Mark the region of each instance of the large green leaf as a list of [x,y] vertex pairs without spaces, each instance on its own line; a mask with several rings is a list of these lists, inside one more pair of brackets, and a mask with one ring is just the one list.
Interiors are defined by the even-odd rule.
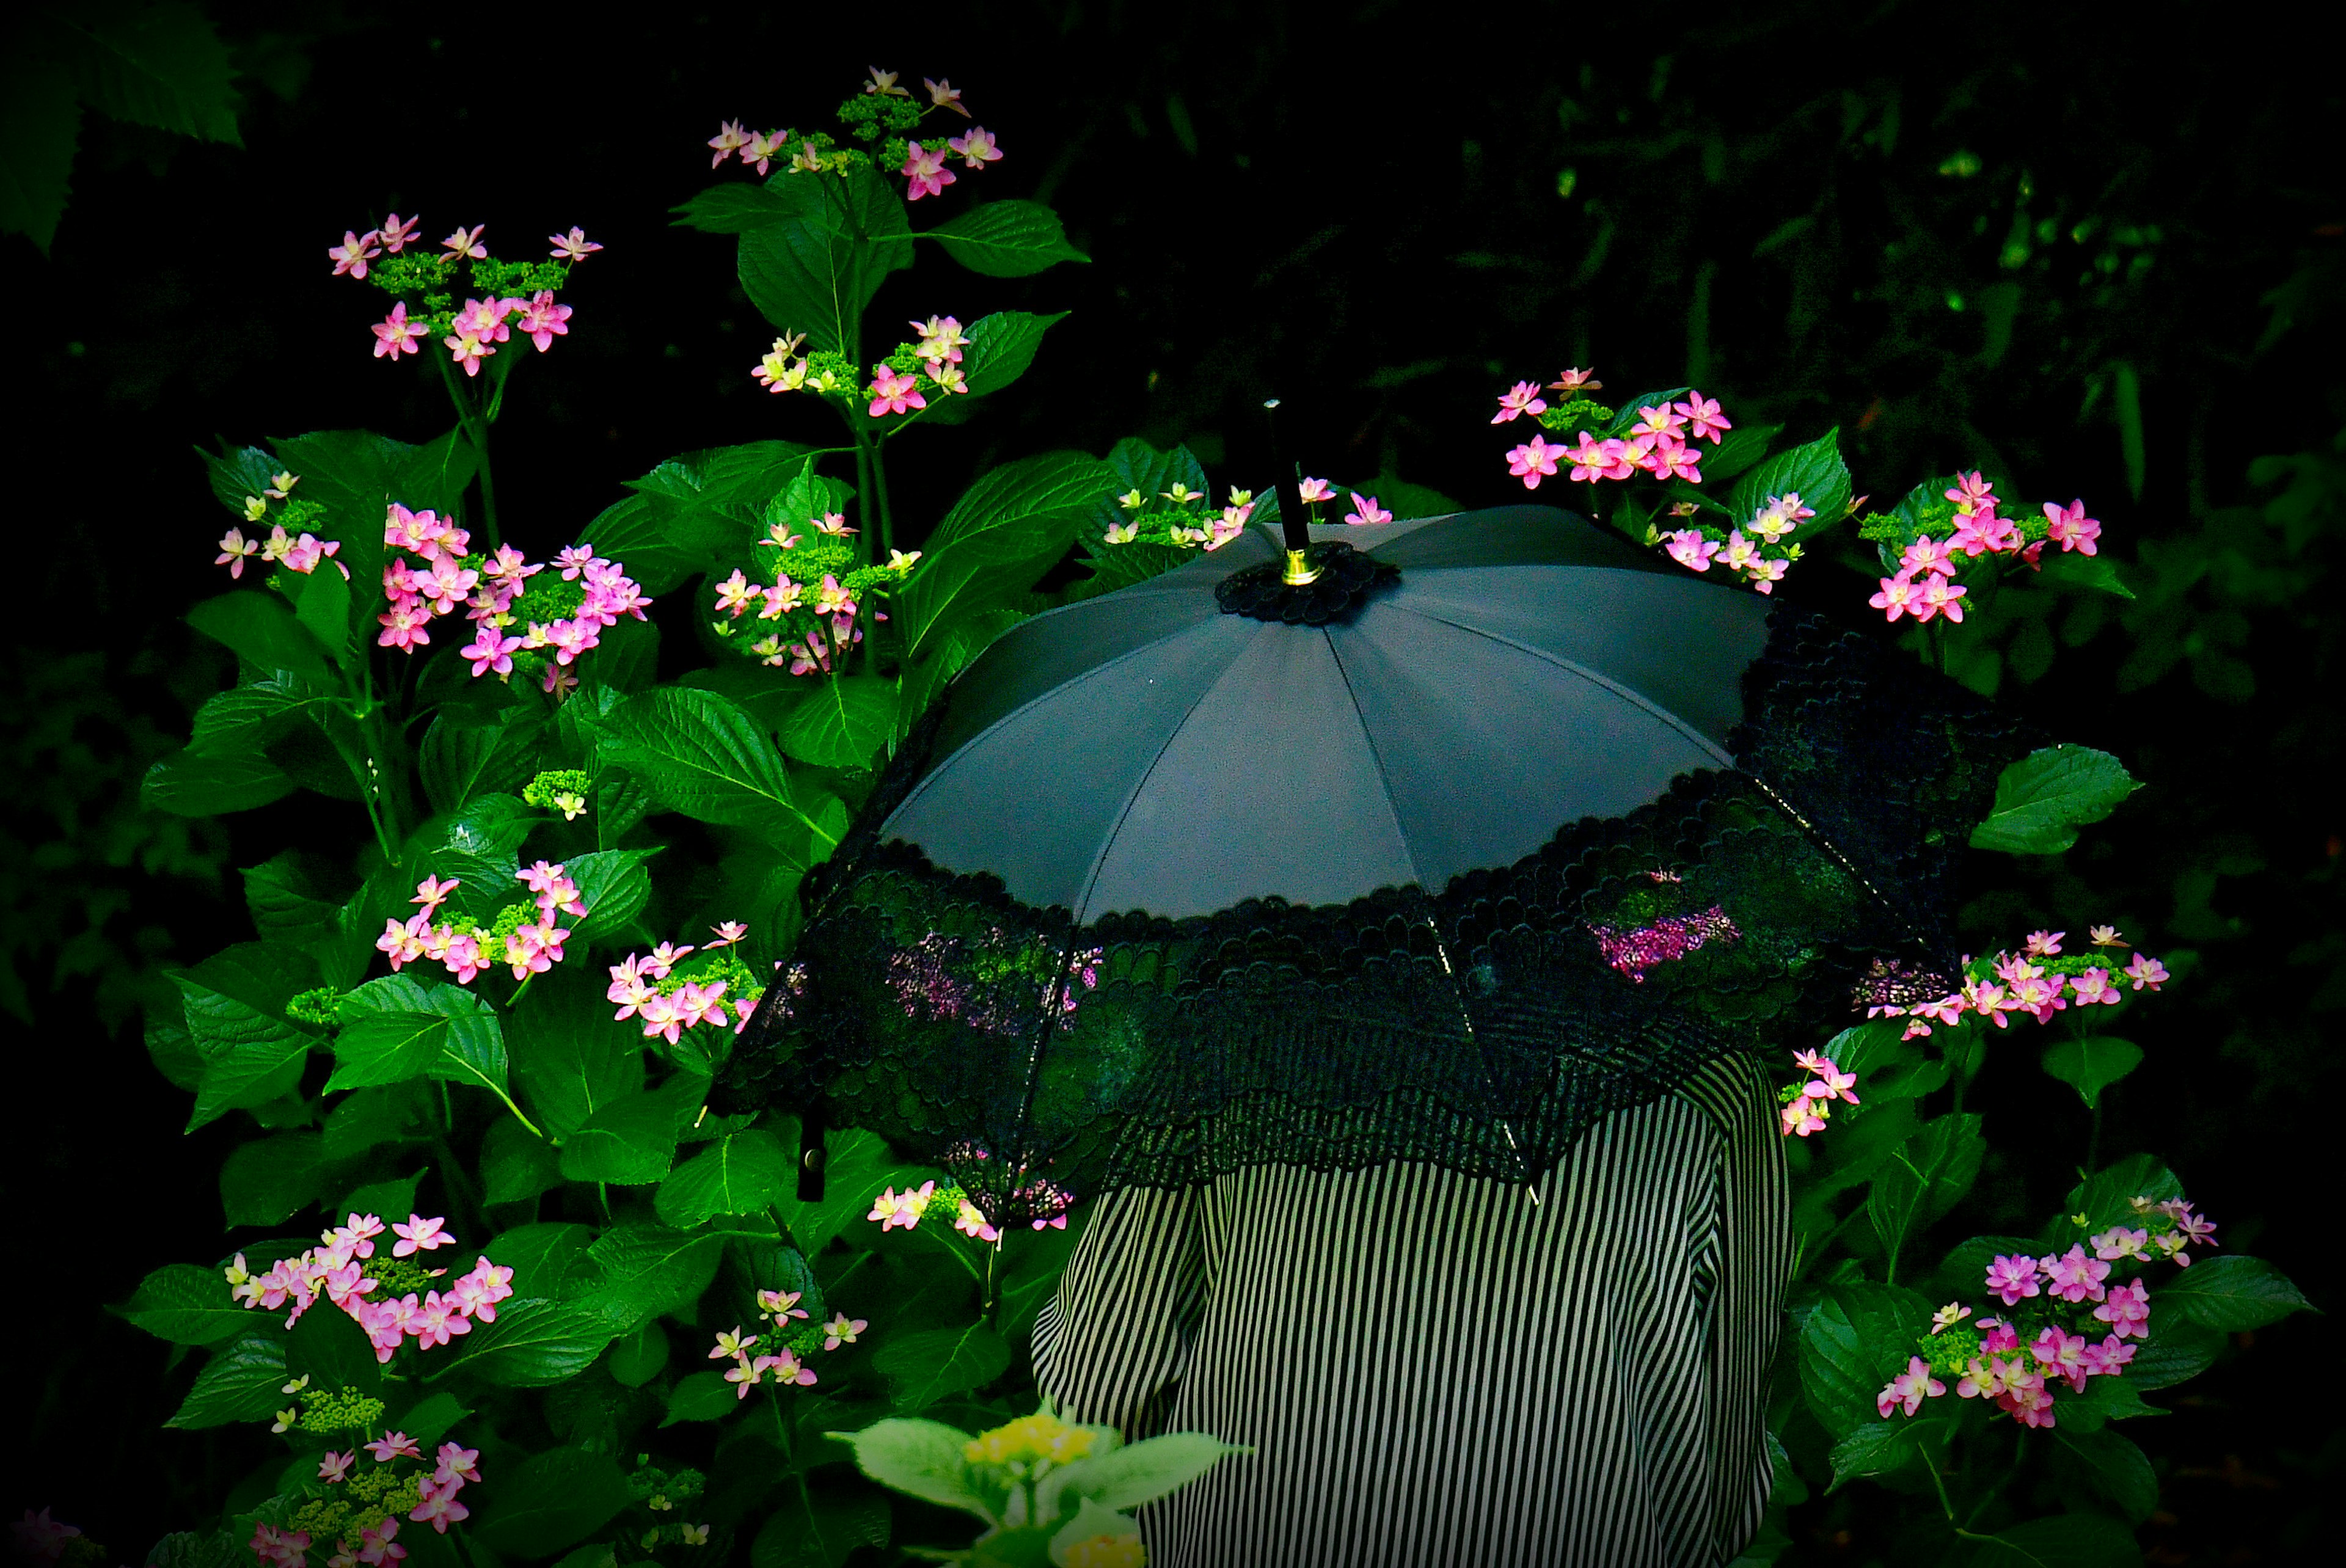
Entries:
[[627,482],[632,490],[708,505],[761,508],[801,473],[815,449],[781,440],[764,440],[723,447],[697,450],[662,463],[642,478]]
[[858,1468],[872,1481],[926,1502],[970,1512],[990,1524],[995,1522],[982,1493],[973,1485],[964,1450],[972,1434],[933,1420],[891,1418],[855,1431],[830,1433],[851,1445]]
[[525,1201],[560,1186],[559,1152],[547,1139],[533,1134],[518,1121],[507,1116],[493,1125],[484,1137],[480,1163],[485,1202],[490,1205]]
[[803,332],[813,348],[859,354],[858,322],[887,274],[913,263],[912,233],[903,198],[870,166],[859,166],[841,175],[795,173],[771,180],[767,188],[785,212],[741,233],[738,270],[745,291],[768,321],[783,332]]
[[505,1019],[505,1036],[513,1072],[534,1115],[552,1138],[566,1139],[602,1107],[641,1091],[645,1081],[642,1037],[638,1025],[613,1020],[614,1006],[604,999],[597,977],[584,971],[567,974],[559,971],[547,976]]
[[858,1546],[883,1548],[890,1543],[891,1522],[888,1499],[871,1491],[851,1492],[827,1485],[821,1490],[802,1490],[788,1497],[760,1529],[750,1549],[749,1568],[840,1568]]
[[1798,531],[1803,535],[1839,523],[1844,514],[1852,494],[1849,471],[1839,452],[1837,428],[1817,440],[1770,456],[1743,474],[1733,485],[1728,503],[1738,524],[1750,521],[1770,499],[1798,493],[1803,505],[1816,514]]
[[[603,721],[612,759],[638,778],[662,807],[707,821],[748,828],[779,842],[822,831],[798,801],[780,753],[756,721],[736,705],[710,691],[665,686],[628,698]],[[837,840],[824,837],[822,846],[826,852]]]
[[562,1147],[560,1167],[566,1179],[647,1186],[663,1181],[670,1172],[680,1129],[678,1114],[687,1088],[697,1098],[696,1078],[680,1073],[665,1084],[612,1101],[597,1108],[568,1135]]
[[260,1105],[296,1087],[313,1035],[286,1020],[284,1010],[291,996],[317,983],[316,963],[303,952],[277,943],[257,942],[231,945],[173,979],[182,994],[186,1025],[203,1063],[203,1074],[188,1130],[205,1125],[228,1110]]
[[147,1275],[128,1302],[111,1309],[147,1332],[175,1344],[207,1346],[219,1343],[254,1327],[251,1310],[232,1297],[221,1271],[187,1264],[169,1264]]
[[2088,1108],[2096,1108],[2102,1090],[2129,1074],[2144,1060],[2142,1048],[2132,1042],[2114,1037],[2098,1035],[2058,1041],[2045,1049],[2041,1062],[2046,1074],[2075,1087]]
[[1977,1176],[1987,1148],[1979,1115],[1946,1115],[1926,1123],[1875,1173],[1867,1201],[1867,1214],[1888,1255],[1899,1257],[1927,1226],[1948,1212],[1970,1189]]
[[534,1454],[498,1472],[495,1483],[495,1503],[471,1529],[481,1543],[505,1556],[525,1559],[549,1558],[599,1530],[630,1504],[627,1476],[609,1454],[568,1446]]
[[771,1133],[752,1130],[722,1136],[699,1156],[680,1166],[662,1182],[655,1199],[656,1213],[669,1226],[689,1229],[718,1215],[756,1215],[790,1194],[795,1180],[793,1158]]
[[423,982],[403,973],[375,980],[342,997],[336,1005],[342,1026],[335,1044],[337,1068],[327,1086],[329,1090],[392,1084],[425,1076],[476,1084],[504,1095],[506,1088],[506,1056],[498,1017],[484,1000],[460,986]]
[[241,753],[214,758],[184,751],[154,762],[142,782],[141,798],[144,804],[173,815],[197,817],[229,814],[270,804],[298,789],[295,781],[264,756]]
[[691,1372],[678,1380],[668,1394],[666,1413],[660,1424],[663,1428],[686,1421],[711,1421],[724,1419],[740,1409],[743,1396],[738,1385],[728,1381],[719,1370],[709,1369]]
[[1874,1399],[1885,1381],[1906,1366],[1919,1326],[1928,1323],[1930,1305],[1915,1291],[1878,1285],[1851,1283],[1834,1286],[1809,1315],[1802,1331],[1803,1390],[1812,1411],[1835,1440],[1878,1418]]
[[572,857],[564,862],[565,872],[578,889],[578,902],[586,911],[584,915],[566,917],[576,941],[607,942],[620,939],[630,930],[651,894],[651,880],[644,864],[658,850],[597,850]]
[[[822,1200],[801,1204],[793,1191],[775,1207],[802,1252],[810,1257],[820,1255],[831,1239],[865,1220],[873,1198],[884,1188],[913,1187],[935,1173],[902,1163],[879,1135],[862,1129],[831,1128],[824,1135],[826,1183]],[[785,1119],[781,1135],[786,1146],[795,1148],[800,1135],[796,1121]]]
[[898,626],[909,656],[917,657],[937,636],[963,618],[1000,606],[1007,598],[1025,590],[1064,554],[1100,496],[1108,493],[1116,476],[1107,463],[1080,453],[1059,452],[1005,463],[989,471],[959,499],[932,535],[925,557],[896,596]]
[[[1128,437],[1117,442],[1105,458],[1113,474],[1110,484],[1094,498],[1086,538],[1096,537],[1111,527],[1129,520],[1133,514],[1123,505],[1119,498],[1137,490],[1144,504],[1158,503],[1179,483],[1189,493],[1203,494],[1209,489],[1209,479],[1199,461],[1183,445],[1160,453],[1140,438]],[[1194,552],[1180,552],[1183,559],[1194,558]],[[1270,499],[1266,494],[1257,503]]]
[[311,1392],[339,1388],[370,1397],[379,1397],[382,1385],[382,1369],[368,1334],[351,1316],[325,1302],[319,1302],[303,1312],[290,1333],[287,1348],[288,1372],[291,1379],[309,1378]]
[[452,910],[487,922],[504,907],[531,897],[517,879],[517,851],[542,817],[513,794],[478,795],[453,815],[429,820],[411,836],[406,854],[407,870],[398,885],[403,906],[397,912],[402,919],[412,911],[404,906],[407,891],[425,872],[461,883],[449,902]]
[[591,1297],[628,1332],[663,1313],[688,1309],[708,1289],[722,1255],[723,1237],[710,1232],[689,1233],[658,1225],[622,1225],[603,1235],[589,1249],[589,1257],[602,1269],[602,1279]]
[[226,1224],[230,1227],[279,1225],[321,1196],[320,1184],[325,1166],[323,1136],[315,1132],[291,1132],[240,1145],[222,1164],[219,1185]]
[[434,811],[455,813],[483,793],[516,794],[536,770],[543,743],[545,720],[525,709],[513,707],[486,717],[456,708],[444,709],[424,733],[418,758],[418,775]]
[[2116,757],[2089,748],[2062,745],[2038,749],[2009,766],[2000,777],[1991,814],[1972,831],[1972,847],[2024,854],[2056,854],[2076,842],[2078,826],[2104,820],[2139,786]]
[[2077,1431],[2065,1422],[2054,1431],[2054,1446],[2077,1472],[2091,1493],[2116,1508],[2129,1522],[2138,1526],[2147,1521],[2158,1502],[2158,1481],[2141,1449],[2124,1436],[2106,1428],[2090,1431]]
[[291,1401],[280,1390],[288,1378],[284,1336],[271,1325],[268,1329],[253,1331],[225,1345],[206,1363],[183,1403],[165,1426],[185,1429],[198,1429],[265,1418]]
[[2222,1332],[2239,1332],[2262,1327],[2311,1305],[2288,1277],[2264,1259],[2230,1253],[2210,1257],[2203,1256],[2157,1292],[2154,1300],[2192,1322]]
[[595,1237],[586,1227],[571,1223],[546,1222],[522,1225],[497,1235],[484,1250],[496,1263],[515,1269],[513,1286],[518,1295],[552,1299],[574,1299],[588,1293],[600,1279],[600,1271],[586,1257]]
[[1964,1543],[1972,1551],[1961,1560],[1970,1568],[2139,1568],[2143,1554],[2130,1529],[2115,1519],[2096,1513],[2074,1512],[2026,1522]]
[[55,20],[75,42],[69,56],[82,99],[112,118],[205,140],[238,145],[236,66],[210,23],[195,5],[168,2],[130,11],[99,8],[66,10]]
[[499,1304],[497,1319],[492,1324],[476,1320],[470,1332],[436,1354],[426,1365],[425,1379],[434,1382],[457,1370],[500,1386],[520,1388],[547,1387],[568,1380],[589,1366],[609,1342],[632,1326],[597,1300],[558,1301],[541,1298],[518,1298]]
[[669,210],[677,214],[676,226],[695,228],[705,232],[740,234],[794,216],[799,206],[783,193],[792,188],[787,180],[774,184],[729,183],[703,190]]
[[324,649],[282,597],[255,590],[240,590],[205,600],[188,613],[189,624],[232,649],[244,662],[264,672],[288,671],[305,679],[322,682],[332,679]]
[[2124,1378],[2140,1392],[2151,1392],[2180,1384],[2208,1370],[2228,1342],[2224,1333],[2191,1320],[2156,1295],[2147,1339],[2137,1343],[2135,1358],[2127,1364]]
[[1003,390],[1022,376],[1031,366],[1046,330],[1066,317],[1066,311],[1046,316],[1020,311],[1000,311],[979,318],[971,327],[962,365],[970,395],[983,395]]
[[1037,1513],[1047,1520],[1060,1512],[1053,1504],[1070,1492],[1112,1510],[1132,1509],[1164,1496],[1198,1478],[1224,1458],[1254,1451],[1224,1442],[1205,1432],[1183,1431],[1147,1439],[1078,1461],[1054,1473],[1037,1493]]
[[1012,199],[988,202],[968,209],[918,237],[938,240],[955,261],[980,274],[995,277],[1023,277],[1037,273],[1063,261],[1086,262],[1091,259],[1067,243],[1058,213],[1039,202]]
[[1837,1491],[1851,1480],[1893,1472],[1911,1464],[1923,1450],[1925,1441],[1943,1438],[1942,1422],[1919,1420],[1901,1415],[1860,1425],[1841,1437],[1833,1446],[1828,1458],[1833,1473],[1830,1491]]
[[46,257],[69,195],[71,171],[78,138],[81,113],[72,76],[64,65],[12,46],[0,55],[0,232],[25,233]]
[[898,732],[898,684],[876,676],[838,675],[814,682],[813,689],[792,710],[780,735],[781,749],[792,759],[815,766],[842,769],[871,768],[876,752]]
[[335,931],[339,904],[319,893],[300,851],[286,850],[260,865],[240,871],[247,910],[263,940],[301,946],[331,936]]
[[951,1396],[983,1387],[1005,1371],[1011,1359],[1008,1345],[983,1321],[961,1327],[922,1331],[892,1339],[874,1357],[873,1365],[891,1380],[896,1409],[907,1414],[916,1413]]

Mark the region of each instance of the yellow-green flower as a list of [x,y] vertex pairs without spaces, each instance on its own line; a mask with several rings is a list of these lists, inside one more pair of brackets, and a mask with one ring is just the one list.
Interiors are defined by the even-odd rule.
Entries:
[[1072,1425],[1047,1412],[1039,1411],[975,1437],[964,1445],[964,1455],[971,1462],[1001,1464],[1046,1460],[1064,1465],[1088,1454],[1096,1434],[1084,1428]]
[[1065,1557],[1066,1568],[1145,1568],[1147,1557],[1146,1548],[1137,1535],[1102,1535],[1077,1543],[1068,1548]]

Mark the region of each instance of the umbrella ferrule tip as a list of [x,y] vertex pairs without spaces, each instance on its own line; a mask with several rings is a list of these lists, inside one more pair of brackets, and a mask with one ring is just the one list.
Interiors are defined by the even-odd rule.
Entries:
[[1288,585],[1298,586],[1312,583],[1321,575],[1321,568],[1310,561],[1307,551],[1303,549],[1290,549],[1285,552],[1285,561],[1281,582]]

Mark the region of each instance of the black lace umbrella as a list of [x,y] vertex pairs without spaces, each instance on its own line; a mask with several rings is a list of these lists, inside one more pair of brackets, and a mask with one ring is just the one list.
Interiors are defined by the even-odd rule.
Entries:
[[787,1103],[809,1121],[874,1128],[909,1156],[945,1166],[996,1222],[1053,1214],[1076,1196],[1127,1185],[1177,1186],[1268,1160],[1339,1170],[1403,1157],[1522,1181],[1552,1165],[1598,1117],[1654,1096],[1720,1052],[1770,1045],[1864,1001],[1933,998],[1952,988],[1938,921],[1957,853],[2023,738],[1967,693],[1813,616],[1658,560],[1567,513],[1523,506],[1314,534],[1311,583],[1290,586],[1278,535],[1259,528],[1164,577],[1042,615],[1007,633],[959,677],[894,759],[836,858],[811,879],[798,955],[737,1044],[714,1104],[722,1111]]

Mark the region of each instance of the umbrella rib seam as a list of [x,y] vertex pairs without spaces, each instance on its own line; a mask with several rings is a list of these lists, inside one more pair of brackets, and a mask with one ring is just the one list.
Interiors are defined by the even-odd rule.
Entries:
[[1732,756],[1683,719],[1638,693],[1574,660],[1502,635],[1398,601],[1389,601],[1387,607],[1511,647],[1599,687],[1655,717],[1708,754],[1722,768],[1740,770]]

